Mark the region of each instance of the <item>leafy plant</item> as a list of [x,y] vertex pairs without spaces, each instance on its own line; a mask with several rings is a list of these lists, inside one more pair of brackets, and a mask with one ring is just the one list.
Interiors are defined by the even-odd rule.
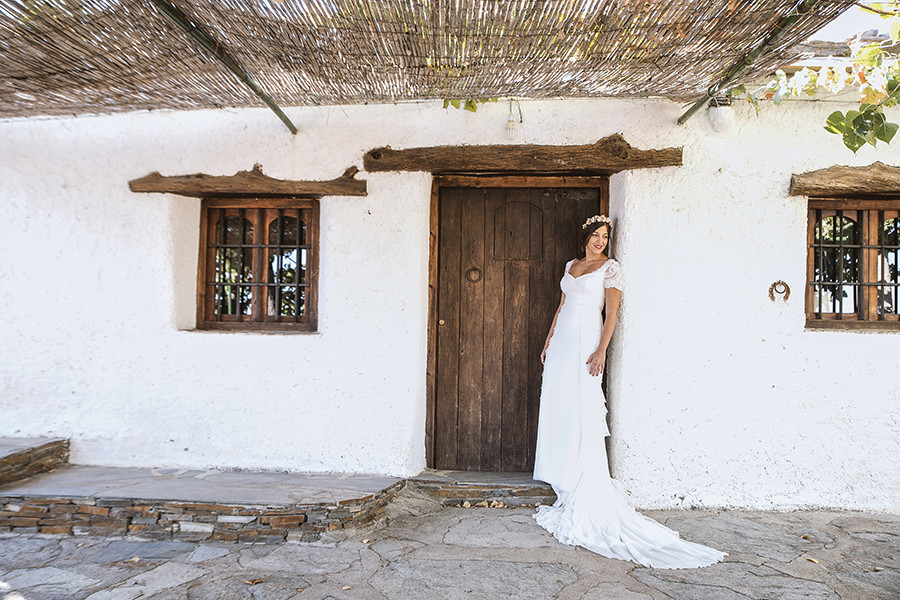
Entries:
[[486,99],[468,99],[464,100],[456,99],[445,99],[444,101],[443,108],[446,109],[451,106],[457,109],[461,108],[475,113],[479,104],[483,104],[489,102],[497,102],[498,98],[488,98]]
[[845,67],[828,67],[817,71],[806,67],[789,77],[781,70],[775,72],[775,77],[764,86],[751,91],[741,85],[728,91],[728,95],[736,98],[744,96],[759,114],[759,99],[770,100],[777,105],[790,97],[813,96],[821,90],[836,94],[847,88],[857,87],[860,100],[859,109],[832,112],[826,119],[825,130],[842,137],[844,145],[855,153],[866,144],[876,146],[878,141],[890,143],[900,127],[897,123],[888,122],[883,108],[897,105],[900,94],[900,58],[889,52],[900,40],[900,0],[891,1],[862,7],[890,20],[890,38],[886,41],[855,45],[851,64]]

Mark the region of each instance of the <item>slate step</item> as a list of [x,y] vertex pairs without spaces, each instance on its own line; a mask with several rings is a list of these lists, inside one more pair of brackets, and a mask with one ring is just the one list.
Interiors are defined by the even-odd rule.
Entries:
[[0,485],[11,483],[41,473],[51,471],[67,464],[69,453],[69,440],[61,438],[28,438],[0,437]]
[[271,543],[287,541],[316,541],[324,532],[364,526],[384,518],[387,503],[406,485],[402,478],[351,475],[117,467],[70,466],[65,469],[0,486],[0,533],[40,533],[44,534],[129,536],[157,540],[175,539],[195,541],[206,539]]
[[551,504],[557,499],[550,485],[532,479],[531,473],[508,473],[442,470],[428,470],[415,477],[408,479],[407,484],[410,488],[423,492],[446,506],[479,505],[513,507],[530,507]]
[[[244,541],[272,543],[287,541],[316,541],[324,533],[370,525],[385,518],[388,503],[407,486],[424,493],[446,506],[532,507],[538,504],[550,504],[556,499],[549,485],[532,480],[529,473],[495,473],[429,470],[413,478],[340,474],[231,471],[69,465],[63,468],[0,485],[0,533],[32,533],[66,535],[104,535],[154,539]],[[9,457],[33,456],[22,473],[40,464],[47,465],[51,447],[59,449],[66,440],[46,440],[41,444],[7,443]]]

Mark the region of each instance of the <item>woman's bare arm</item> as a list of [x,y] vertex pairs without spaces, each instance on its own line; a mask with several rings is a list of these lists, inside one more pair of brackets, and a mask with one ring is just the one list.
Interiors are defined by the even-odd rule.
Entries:
[[606,308],[606,316],[597,350],[590,355],[587,362],[590,374],[594,376],[600,375],[605,367],[607,349],[614,331],[617,319],[617,314],[621,298],[621,290],[611,287],[606,289],[606,296],[605,300]]

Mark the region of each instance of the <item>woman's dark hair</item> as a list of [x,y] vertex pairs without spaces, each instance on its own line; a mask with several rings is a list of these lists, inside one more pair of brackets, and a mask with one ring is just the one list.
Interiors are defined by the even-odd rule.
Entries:
[[609,224],[602,222],[595,222],[597,223],[592,223],[585,228],[581,230],[579,237],[578,257],[582,258],[586,256],[585,248],[593,232],[596,231],[602,227],[606,227],[610,239],[607,245],[606,252],[607,256],[611,257],[610,250],[612,239],[612,229]]

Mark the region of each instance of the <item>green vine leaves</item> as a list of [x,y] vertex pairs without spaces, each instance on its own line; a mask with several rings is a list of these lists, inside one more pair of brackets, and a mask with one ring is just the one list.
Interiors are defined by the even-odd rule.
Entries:
[[728,91],[728,95],[736,98],[745,97],[758,113],[760,99],[770,100],[776,105],[791,97],[814,96],[822,90],[837,95],[849,88],[856,88],[859,94],[859,108],[854,110],[832,112],[826,119],[824,129],[830,133],[840,135],[845,146],[855,153],[866,144],[875,147],[878,142],[890,143],[900,126],[887,120],[884,108],[897,105],[900,98],[900,63],[894,47],[900,40],[900,0],[862,7],[890,20],[890,40],[852,46],[852,63],[847,66],[829,67],[816,70],[806,67],[789,76],[779,69],[766,85],[751,91],[742,85]]
[[444,99],[443,108],[446,109],[451,106],[456,109],[462,109],[473,112],[476,112],[479,104],[483,104],[489,102],[497,102],[498,98],[489,98],[487,99],[468,99],[464,100],[456,99]]

